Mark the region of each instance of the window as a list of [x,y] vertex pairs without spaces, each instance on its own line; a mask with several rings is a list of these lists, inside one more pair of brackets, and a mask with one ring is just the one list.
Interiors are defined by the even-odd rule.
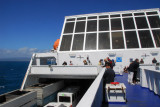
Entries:
[[134,13],[135,16],[144,15],[144,13]]
[[97,16],[91,16],[89,17],[87,18],[89,19],[97,19]]
[[76,23],[76,27],[75,31],[76,33],[79,32],[84,32],[85,30],[85,21],[81,21],[83,22],[78,22]]
[[91,20],[93,21],[88,21],[87,26],[87,32],[96,31],[97,31],[97,20]]
[[115,49],[123,49],[124,47],[124,43],[123,36],[122,32],[112,32],[112,48]]
[[123,17],[128,16],[132,16],[132,14],[122,14]]
[[126,30],[127,29],[135,29],[133,18],[123,18],[124,29]]
[[77,20],[86,20],[86,17],[79,17],[81,18],[77,18]]
[[73,33],[74,23],[75,22],[69,22],[71,23],[66,23],[65,26],[64,33]]
[[159,16],[148,16],[148,17],[150,24],[151,28],[160,28],[160,20]]
[[149,48],[153,47],[153,42],[149,31],[148,30],[146,31],[139,31],[139,35],[142,49],[143,48]]
[[40,65],[47,65],[47,58],[40,58]]
[[114,30],[122,30],[121,23],[121,19],[111,19],[111,29]]
[[108,18],[108,15],[101,15],[103,16],[99,16],[99,18]]
[[99,33],[99,49],[110,49],[110,38],[109,33]]
[[139,48],[138,41],[136,33],[136,31],[126,31],[125,34],[126,42],[127,48]]
[[72,38],[72,35],[63,35],[62,41],[61,44],[60,51],[70,51],[71,42]]
[[72,19],[67,19],[67,21],[75,21],[75,18],[70,18]]
[[146,12],[147,15],[150,15],[157,14],[156,10],[155,12]]
[[86,34],[86,41],[85,50],[96,50],[97,38],[97,34],[95,33],[88,33],[90,34]]
[[160,47],[160,30],[155,30],[151,31],[153,32],[154,39],[157,47]]
[[135,18],[136,20],[137,28],[140,29],[148,28],[148,25],[145,17],[137,17]]
[[71,100],[69,96],[59,96],[59,102],[71,102]]
[[103,20],[99,20],[99,31],[105,31],[109,30],[109,20],[107,19]]
[[56,58],[54,57],[41,57],[40,60],[40,65],[56,65]]
[[120,14],[115,14],[117,15],[110,15],[111,18],[116,17],[120,17]]
[[72,50],[83,50],[83,46],[84,38],[84,34],[75,34],[74,37],[73,43]]

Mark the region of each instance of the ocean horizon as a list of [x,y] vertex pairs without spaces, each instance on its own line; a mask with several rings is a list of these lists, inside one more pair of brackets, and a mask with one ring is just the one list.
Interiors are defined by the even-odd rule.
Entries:
[[10,58],[0,58],[0,61],[30,61],[31,57],[12,57]]
[[14,61],[10,60],[12,61],[7,60],[9,61],[0,61],[0,94],[3,94],[8,92],[11,91],[18,89],[20,89],[22,82],[28,67],[29,63],[29,61],[22,61],[18,60]]

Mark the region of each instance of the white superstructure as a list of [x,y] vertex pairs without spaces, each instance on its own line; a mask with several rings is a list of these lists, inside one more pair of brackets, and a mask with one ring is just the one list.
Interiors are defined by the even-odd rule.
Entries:
[[92,64],[93,65],[97,65],[99,60],[108,57],[117,61],[116,65],[124,67],[128,65],[131,61],[137,58],[139,59],[143,59],[145,64],[151,64],[154,57],[159,61],[160,43],[160,13],[158,8],[156,9],[134,10],[129,11],[109,12],[101,13],[89,14],[70,16],[66,16],[65,19],[61,36],[60,41],[60,45],[58,51],[58,63],[61,65],[66,60],[69,64],[70,59],[74,65],[83,65],[83,60],[89,58]]

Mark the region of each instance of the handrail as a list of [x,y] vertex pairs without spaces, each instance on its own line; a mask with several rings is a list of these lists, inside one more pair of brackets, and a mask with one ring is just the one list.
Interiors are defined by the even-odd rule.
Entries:
[[89,88],[80,101],[77,105],[76,107],[90,107],[94,104],[92,103],[96,100],[94,100],[96,96],[98,90],[99,90],[101,82],[102,82],[102,80],[105,70],[105,68],[103,68],[97,77],[94,81]]
[[26,73],[21,86],[20,91],[22,91],[24,87],[26,81],[29,73],[31,69],[31,66],[34,58],[36,54],[35,53],[33,54],[31,59]]
[[95,65],[32,65],[32,67],[49,67],[47,66],[56,67],[99,67]]
[[148,71],[153,72],[160,73],[160,70],[157,70],[153,69],[155,70],[151,69],[147,68],[147,69],[144,68],[144,70],[148,70]]
[[140,77],[141,85],[143,87],[148,88],[156,94],[160,95],[160,86],[159,88],[160,84],[159,86],[160,76],[160,70],[155,70],[154,67],[150,67],[152,66],[148,67],[141,67],[140,70],[140,75],[141,79]]

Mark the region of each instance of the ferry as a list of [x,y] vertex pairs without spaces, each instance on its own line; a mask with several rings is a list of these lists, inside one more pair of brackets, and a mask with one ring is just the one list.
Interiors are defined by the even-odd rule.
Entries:
[[[159,65],[160,61],[160,13],[159,8],[151,9],[132,10],[124,11],[108,12],[67,16],[65,17],[61,35],[59,39],[55,42],[54,47],[51,52],[45,53],[34,53],[31,58],[30,62],[20,89],[0,95],[0,107],[41,107],[46,105],[52,103],[60,102],[59,95],[67,86],[78,86],[80,90],[80,97],[76,104],[71,107],[107,107],[118,106],[129,107],[133,106],[140,107],[151,107],[149,106],[160,107],[160,97],[159,99],[160,91],[160,69]],[[115,81],[123,85],[123,96],[122,98],[124,102],[120,102],[116,99],[122,94],[115,94],[116,91],[111,91],[114,93],[109,94],[109,98],[114,98],[105,102],[107,103],[102,103],[103,89],[103,77],[105,70],[102,64],[98,65],[99,61],[104,61],[107,57],[115,62],[114,70],[116,74]],[[144,61],[139,67],[140,69],[138,75],[140,81],[138,85],[132,85],[128,84],[127,79],[127,73],[122,72],[124,71],[122,70],[137,58]],[[156,63],[151,63],[154,58],[156,59]]]

